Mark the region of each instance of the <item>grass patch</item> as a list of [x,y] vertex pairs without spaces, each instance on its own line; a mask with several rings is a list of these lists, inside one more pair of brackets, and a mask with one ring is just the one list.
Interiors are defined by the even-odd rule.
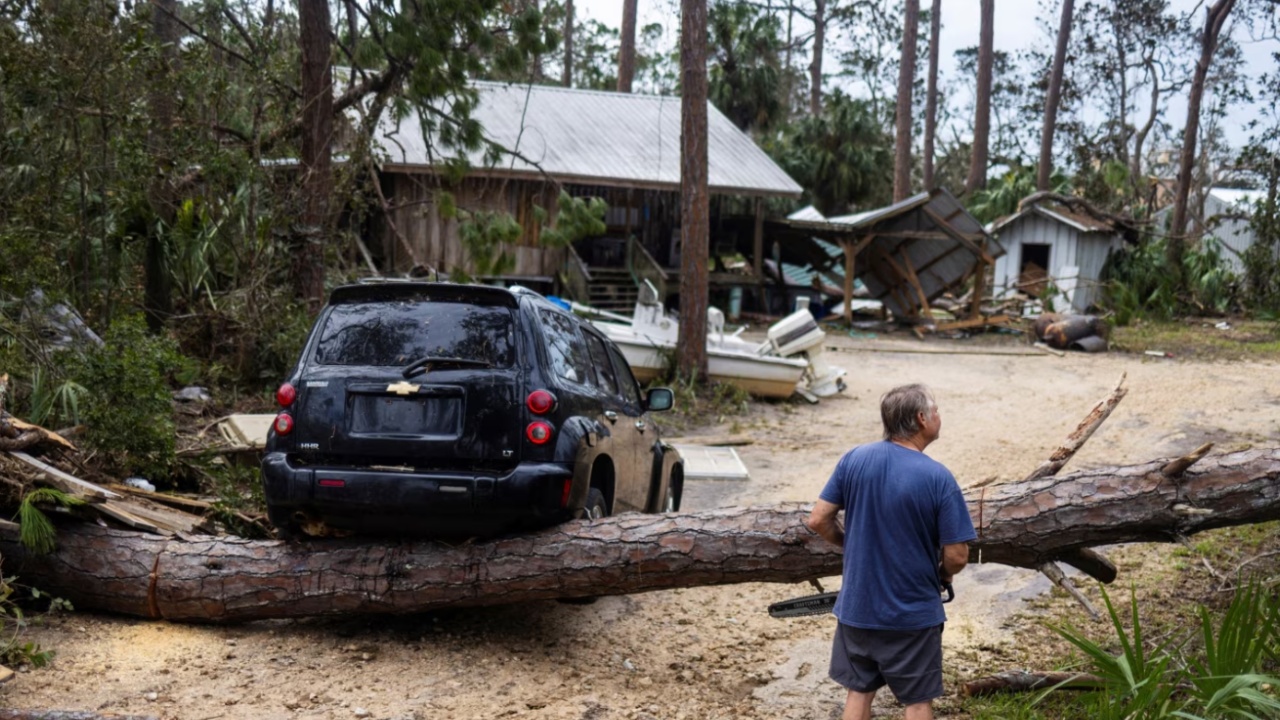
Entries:
[[1260,320],[1228,319],[1229,329],[1220,329],[1215,325],[1225,321],[1218,319],[1187,318],[1173,321],[1137,321],[1128,326],[1114,328],[1111,332],[1111,345],[1114,350],[1135,353],[1154,351],[1170,353],[1176,358],[1188,358],[1200,360],[1280,360],[1280,324]]

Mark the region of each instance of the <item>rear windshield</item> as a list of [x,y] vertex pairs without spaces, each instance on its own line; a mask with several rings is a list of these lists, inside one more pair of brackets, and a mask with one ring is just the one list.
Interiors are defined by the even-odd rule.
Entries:
[[483,362],[493,367],[506,368],[514,364],[514,323],[511,308],[459,303],[413,300],[336,305],[331,311],[321,332],[313,360],[320,365],[355,366],[405,366],[425,358],[451,358]]

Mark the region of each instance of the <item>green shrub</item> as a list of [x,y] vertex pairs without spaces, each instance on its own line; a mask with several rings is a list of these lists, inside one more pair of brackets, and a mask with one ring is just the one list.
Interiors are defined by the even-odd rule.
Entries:
[[169,338],[149,335],[141,316],[133,316],[113,323],[104,338],[106,344],[85,353],[73,374],[73,380],[88,390],[80,408],[86,428],[85,444],[103,453],[110,469],[130,473],[140,473],[154,478],[166,475],[174,460],[175,434],[169,377],[183,371],[187,364]]
[[1115,325],[1125,326],[1138,319],[1169,319],[1188,311],[1204,314],[1222,314],[1234,309],[1238,303],[1238,280],[1223,260],[1220,241],[1210,237],[1205,239],[1198,247],[1188,249],[1183,258],[1183,271],[1187,284],[1187,294],[1179,295],[1174,284],[1174,274],[1168,271],[1164,238],[1149,239],[1115,254],[1107,263],[1102,306],[1113,312]]

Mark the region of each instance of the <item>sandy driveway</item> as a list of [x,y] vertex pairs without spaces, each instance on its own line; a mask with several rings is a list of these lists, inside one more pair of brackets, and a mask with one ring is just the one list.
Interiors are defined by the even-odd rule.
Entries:
[[[764,611],[769,602],[811,592],[808,587],[758,584],[659,592],[575,606],[553,603],[407,617],[260,623],[234,627],[200,627],[128,620],[87,613],[68,614],[27,637],[59,652],[51,668],[22,673],[0,689],[0,705],[103,711],[195,720],[219,718],[638,718],[834,718],[843,692],[825,678],[831,619],[771,620]],[[963,485],[993,476],[1010,480],[1031,469],[1127,371],[1130,395],[1074,462],[1074,466],[1134,462],[1181,453],[1206,440],[1220,441],[1219,450],[1274,442],[1280,435],[1280,365],[1255,363],[1199,364],[1126,355],[927,354],[900,350],[984,350],[961,342],[871,341],[832,336],[833,361],[850,370],[846,396],[819,404],[755,405],[751,415],[706,432],[747,432],[761,440],[739,451],[753,475],[747,482],[702,482],[687,490],[685,509],[813,500],[844,449],[879,436],[877,397],[893,385],[924,380],[936,390],[943,418],[943,437],[929,452],[953,470]],[[990,669],[973,660],[954,660],[959,646],[995,651],[1015,641],[1004,621],[1048,584],[1030,572],[988,565],[972,567],[958,578],[947,631],[949,681]]]

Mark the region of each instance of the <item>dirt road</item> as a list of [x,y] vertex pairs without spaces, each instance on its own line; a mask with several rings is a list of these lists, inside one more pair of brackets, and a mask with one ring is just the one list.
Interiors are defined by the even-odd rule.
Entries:
[[[573,719],[836,718],[843,692],[826,678],[831,619],[771,620],[764,611],[768,603],[812,591],[808,587],[758,584],[682,590],[609,598],[582,607],[553,603],[407,617],[259,623],[235,627],[179,626],[75,612],[29,632],[28,639],[58,650],[52,667],[22,673],[0,689],[0,705],[132,713],[187,720],[303,718],[534,718]],[[752,433],[760,441],[739,451],[753,475],[749,482],[698,482],[686,495],[685,509],[814,499],[843,450],[879,436],[877,398],[893,385],[923,380],[935,389],[943,419],[942,438],[928,452],[953,470],[962,485],[993,477],[1011,480],[1033,467],[1126,372],[1131,393],[1070,467],[1122,463],[1181,453],[1211,439],[1221,451],[1280,438],[1280,367],[1260,363],[1197,364],[1129,355],[1022,355],[895,352],[905,350],[983,350],[961,342],[871,341],[832,336],[832,361],[850,370],[846,396],[818,404],[765,404],[706,433]],[[946,630],[949,687],[982,671],[1005,668],[1000,658],[1016,641],[1016,613],[1035,612],[1023,601],[1047,590],[1047,582],[1027,571],[982,564],[959,576]]]

